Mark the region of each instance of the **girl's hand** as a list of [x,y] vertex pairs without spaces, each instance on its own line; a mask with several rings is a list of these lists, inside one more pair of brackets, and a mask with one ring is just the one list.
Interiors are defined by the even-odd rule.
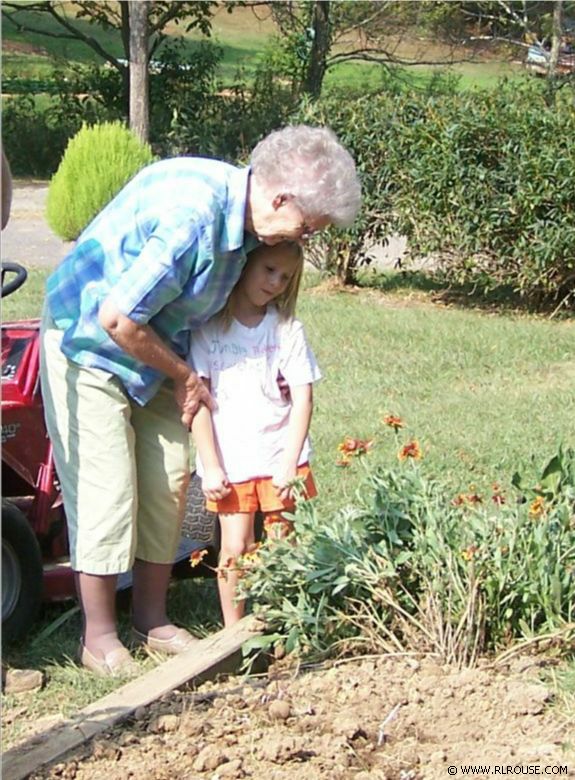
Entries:
[[202,403],[211,411],[215,410],[216,406],[215,401],[204,383],[196,373],[191,372],[182,379],[174,380],[174,389],[176,401],[182,412],[181,419],[183,424],[189,429],[194,416]]
[[289,500],[294,497],[292,493],[293,483],[297,475],[297,464],[282,464],[272,477],[272,484],[277,490],[279,498],[283,501]]
[[228,495],[231,491],[226,473],[221,467],[213,467],[209,469],[206,469],[202,479],[202,491],[207,499],[213,501],[219,500]]

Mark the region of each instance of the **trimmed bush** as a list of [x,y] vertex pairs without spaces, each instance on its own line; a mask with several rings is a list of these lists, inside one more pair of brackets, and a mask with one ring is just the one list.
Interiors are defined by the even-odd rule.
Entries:
[[89,223],[101,210],[139,170],[154,160],[150,146],[139,141],[131,131],[120,122],[113,122],[89,127],[85,125],[70,141],[60,164],[50,183],[47,200],[47,220],[52,230],[64,240],[75,240]]
[[575,114],[568,89],[550,95],[535,82],[501,84],[496,91],[454,93],[381,95],[347,101],[332,98],[304,106],[297,119],[308,123],[330,125],[357,160],[364,191],[364,209],[353,230],[334,234],[320,249],[330,250],[328,269],[347,281],[353,281],[356,268],[365,258],[369,245],[395,232],[407,236],[412,257],[434,255],[452,282],[475,284],[486,290],[507,285],[535,304],[554,302],[572,294],[575,275],[575,144]]

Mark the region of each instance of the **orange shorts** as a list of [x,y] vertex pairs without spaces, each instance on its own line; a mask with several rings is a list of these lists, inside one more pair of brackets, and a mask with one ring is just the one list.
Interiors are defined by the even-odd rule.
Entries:
[[[231,491],[225,498],[215,501],[206,500],[206,508],[210,511],[222,514],[249,513],[260,510],[265,513],[276,512],[284,510],[291,511],[295,508],[295,503],[291,498],[283,502],[279,497],[276,489],[272,484],[272,477],[260,477],[242,482],[230,484]],[[313,498],[317,492],[311,471],[308,464],[303,464],[297,468],[297,477],[304,479],[304,498]]]

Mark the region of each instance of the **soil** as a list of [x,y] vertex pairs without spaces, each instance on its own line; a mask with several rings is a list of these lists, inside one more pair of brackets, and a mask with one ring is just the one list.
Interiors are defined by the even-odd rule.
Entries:
[[532,659],[517,659],[504,672],[487,666],[463,670],[437,664],[435,660],[384,656],[364,658],[299,673],[277,663],[261,678],[232,677],[223,682],[205,683],[195,691],[180,691],[135,714],[135,718],[86,746],[67,760],[31,776],[37,780],[49,778],[73,778],[80,780],[118,780],[130,777],[163,780],[174,778],[258,778],[288,780],[305,773],[306,780],[439,780],[462,772],[464,766],[491,767],[491,774],[559,774],[575,778],[574,724],[553,702],[552,691],[541,682],[541,664]]

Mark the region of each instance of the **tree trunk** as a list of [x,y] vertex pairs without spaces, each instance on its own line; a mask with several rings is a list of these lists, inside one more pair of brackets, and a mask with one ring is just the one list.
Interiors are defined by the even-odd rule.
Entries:
[[307,94],[314,100],[320,97],[324,77],[326,71],[327,57],[329,53],[331,44],[331,32],[329,20],[330,8],[330,0],[317,0],[314,3],[312,23],[313,39],[303,85],[303,92]]
[[555,78],[556,74],[563,34],[563,0],[554,0],[553,7],[552,38],[548,74],[549,79]]
[[130,80],[130,92],[129,114],[130,128],[143,142],[147,142],[149,137],[149,106],[148,83],[148,66],[147,3],[140,0],[129,0],[130,42],[130,64],[129,68]]

